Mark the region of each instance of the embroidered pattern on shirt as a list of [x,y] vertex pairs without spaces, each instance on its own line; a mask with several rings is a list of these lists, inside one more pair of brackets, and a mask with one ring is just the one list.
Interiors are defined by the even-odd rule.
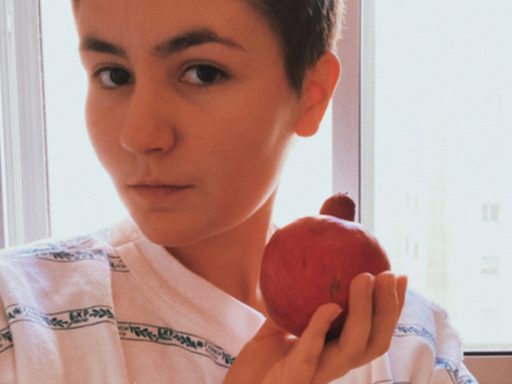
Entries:
[[190,352],[210,358],[217,365],[228,368],[233,364],[235,358],[222,348],[201,337],[169,328],[152,325],[127,322],[118,322],[118,329],[122,340],[151,342],[170,346],[183,348]]
[[395,337],[416,336],[421,337],[427,341],[428,341],[431,346],[435,351],[436,340],[433,334],[423,326],[411,324],[410,325],[406,324],[396,324],[393,335]]
[[88,249],[79,250],[63,249],[61,250],[45,250],[45,252],[40,253],[35,256],[39,259],[46,260],[54,262],[60,262],[64,263],[75,262],[86,260],[98,260],[103,261],[107,258],[106,251],[99,249]]
[[112,308],[107,306],[94,306],[86,308],[52,313],[44,313],[32,307],[18,304],[13,304],[6,308],[7,319],[10,325],[22,321],[32,322],[56,330],[65,330],[90,326],[100,323],[108,322],[116,324]]
[[64,262],[85,260],[98,259],[104,259],[105,251],[97,246],[98,239],[90,236],[82,236],[62,241],[46,242],[40,242],[32,244],[30,247],[26,248],[8,250],[9,257],[36,257],[41,259],[45,259],[53,261],[60,261]]
[[462,375],[457,378],[457,384],[477,384],[477,381],[472,377],[468,375]]
[[451,379],[454,383],[458,383],[457,379],[458,375],[458,369],[454,362],[450,360],[449,359],[436,357],[435,361],[435,365],[437,369],[438,368],[446,370],[449,375]]
[[[428,341],[434,351],[435,350],[436,340],[433,334],[428,330],[422,326],[416,325],[397,324],[395,327],[393,336],[395,337],[416,336],[421,337]],[[445,370],[448,374],[454,384],[476,384],[476,381],[469,375],[463,375],[459,376],[459,371],[455,362],[445,358],[436,357],[435,362],[436,368]]]
[[111,270],[115,272],[121,272],[128,273],[129,271],[128,267],[126,265],[120,256],[116,255],[108,254],[108,258],[110,267]]
[[107,260],[112,271],[117,272],[129,272],[128,268],[120,256],[108,253],[103,249],[72,249],[64,248],[60,250],[53,250],[38,254],[35,256],[39,259],[55,262],[69,263],[87,260],[98,260],[103,262]]
[[87,237],[80,237],[69,240],[51,243],[41,243],[35,244],[30,248],[13,251],[17,253],[8,256],[13,258],[34,257],[40,260],[61,263],[71,263],[92,260],[103,262],[108,262],[110,269],[114,272],[129,272],[129,269],[119,255],[115,254],[115,251],[106,244],[101,244],[97,238]]
[[436,368],[438,368],[446,370],[454,384],[476,384],[476,382],[473,378],[468,375],[463,375],[459,376],[459,370],[456,364],[451,360],[446,358],[436,357],[435,364]]
[[12,339],[12,334],[10,330],[10,328],[5,328],[1,330],[0,331],[0,353],[12,347],[13,346]]
[[[228,368],[233,364],[235,358],[221,347],[205,339],[195,335],[166,327],[129,322],[116,322],[112,307],[100,305],[81,309],[76,309],[52,313],[44,313],[30,306],[19,304],[13,304],[6,308],[7,319],[10,326],[18,322],[32,322],[55,331],[63,331],[92,326],[102,323],[109,323],[116,324],[121,340],[154,342],[163,345],[182,348],[190,352],[210,358],[216,364]],[[0,353],[13,346],[13,341],[10,328],[0,329]]]

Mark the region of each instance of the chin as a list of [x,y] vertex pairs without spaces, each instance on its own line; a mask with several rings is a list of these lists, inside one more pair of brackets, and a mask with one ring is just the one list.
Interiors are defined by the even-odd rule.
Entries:
[[176,248],[183,247],[200,241],[209,236],[209,234],[205,233],[204,226],[197,223],[187,221],[181,218],[172,217],[173,215],[167,212],[156,212],[154,213],[132,213],[132,218],[144,235],[146,237],[154,243],[161,245],[165,247]]

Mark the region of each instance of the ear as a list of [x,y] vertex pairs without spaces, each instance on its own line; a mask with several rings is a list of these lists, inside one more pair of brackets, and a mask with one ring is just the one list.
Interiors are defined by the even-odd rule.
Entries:
[[332,52],[328,51],[321,57],[313,67],[309,69],[305,76],[301,96],[300,94],[301,114],[295,128],[295,133],[300,136],[305,137],[313,135],[318,131],[320,124],[336,86],[341,73],[341,65],[336,55]]

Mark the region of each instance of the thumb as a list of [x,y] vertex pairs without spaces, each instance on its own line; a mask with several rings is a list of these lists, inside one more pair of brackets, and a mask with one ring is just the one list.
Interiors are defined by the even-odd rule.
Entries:
[[[262,383],[292,383],[296,384],[303,383],[310,383],[316,373],[318,363],[324,349],[325,336],[333,320],[338,316],[341,311],[340,305],[333,303],[327,303],[318,308],[311,318],[307,327],[299,338],[293,344],[289,352],[285,355],[284,359],[279,362],[279,366],[274,366],[279,373],[278,379],[268,378]],[[271,324],[264,331],[272,331]]]
[[258,332],[244,346],[236,358],[233,366],[229,369],[226,377],[224,383],[228,384],[249,383],[261,383],[264,377],[271,368],[277,362],[283,358],[292,346],[294,337],[285,332],[278,327],[273,320],[267,319],[260,328]]
[[334,319],[342,312],[342,308],[337,303],[327,303],[318,307],[309,322],[307,327],[294,345],[289,354],[290,359],[299,363],[315,366],[316,365],[325,345],[325,337]]

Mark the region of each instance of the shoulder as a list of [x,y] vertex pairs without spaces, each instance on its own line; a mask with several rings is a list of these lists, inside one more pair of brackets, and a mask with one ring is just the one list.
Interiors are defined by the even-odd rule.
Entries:
[[435,303],[413,290],[408,290],[405,305],[395,330],[392,345],[390,349],[391,364],[396,371],[404,373],[406,377],[431,377],[431,383],[459,382],[464,378],[468,378],[470,383],[477,383],[471,375],[467,372],[463,363],[463,348],[460,336],[451,322],[447,311],[441,306]]
[[409,289],[407,293],[405,304],[395,330],[395,337],[406,337],[417,338],[431,348],[434,353],[450,339],[455,349],[460,351],[462,347],[459,336],[450,322],[447,311],[442,307],[413,290]]
[[[4,250],[0,254],[0,368],[5,367],[12,372],[21,368],[25,372],[38,372],[39,360],[48,363],[47,354],[65,339],[74,340],[84,335],[84,328],[93,332],[101,328],[91,326],[104,325],[111,331],[115,329],[114,309],[112,292],[111,263],[113,249],[109,239],[110,229],[95,232],[91,234],[63,239],[47,239]],[[70,355],[80,355],[79,348]],[[61,355],[56,363],[62,364]],[[23,355],[21,360],[13,358]],[[0,384],[4,377],[0,374]]]
[[107,237],[108,231],[102,230],[85,236],[78,236],[66,239],[47,239],[24,245],[10,248],[0,252],[0,298],[5,306],[20,303],[32,304],[55,296],[57,292],[62,296],[64,287],[69,291],[78,286],[87,287],[87,283],[98,277],[108,280],[110,272],[110,264],[109,260],[113,251]]
[[107,240],[107,230],[102,230],[91,234],[63,239],[46,239],[20,246],[8,248],[0,252],[0,265],[4,267],[20,265],[29,265],[33,263],[41,263],[42,261],[53,262],[75,262],[85,260],[104,259],[110,248],[111,248]]

